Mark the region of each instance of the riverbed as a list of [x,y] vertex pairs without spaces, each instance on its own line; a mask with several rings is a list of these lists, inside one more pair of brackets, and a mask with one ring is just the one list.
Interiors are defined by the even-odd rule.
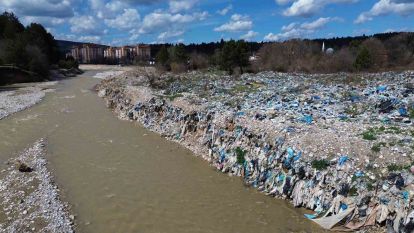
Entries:
[[[47,94],[42,102],[31,108],[0,121],[0,160],[5,161],[26,146],[42,137],[48,140],[47,158],[58,183],[64,200],[72,204],[72,211],[76,216],[75,220],[79,232],[221,232],[225,233],[244,232],[319,232],[320,228],[304,218],[302,210],[293,208],[288,202],[268,197],[250,188],[244,186],[240,178],[228,176],[217,172],[204,161],[181,146],[143,128],[137,123],[118,120],[92,89],[101,80],[92,78],[98,71],[94,70],[72,79],[65,80],[56,85],[56,92]],[[2,161],[0,170],[5,166]]]

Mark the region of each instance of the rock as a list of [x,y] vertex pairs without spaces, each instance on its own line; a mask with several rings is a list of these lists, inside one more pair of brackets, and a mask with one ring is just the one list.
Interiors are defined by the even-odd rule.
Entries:
[[33,171],[33,169],[24,163],[23,163],[19,161],[18,162],[17,167],[20,172],[29,173]]

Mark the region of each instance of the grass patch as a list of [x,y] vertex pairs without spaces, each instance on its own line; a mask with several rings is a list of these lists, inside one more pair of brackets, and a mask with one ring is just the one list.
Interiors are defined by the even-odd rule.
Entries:
[[177,98],[181,97],[185,97],[180,93],[176,93],[178,94],[166,95],[155,95],[158,97],[162,99],[165,99],[166,98],[170,100],[171,101],[172,101]]
[[312,163],[312,167],[317,170],[325,170],[327,169],[329,165],[329,161],[328,161],[324,159],[320,160],[313,160]]
[[404,132],[398,127],[392,126],[390,127],[384,131],[384,133],[395,134],[400,134]]
[[383,126],[380,127],[376,127],[370,128],[361,134],[363,138],[363,139],[372,141],[377,140],[377,135],[382,134],[402,134],[407,133],[400,128],[395,126],[391,126],[387,128]]
[[377,153],[381,151],[381,147],[386,147],[387,144],[383,142],[379,142],[381,143],[377,143],[372,146],[371,150]]
[[366,131],[362,133],[362,136],[364,140],[368,140],[372,141],[377,140],[377,137],[374,131],[370,129],[371,130]]
[[248,84],[240,84],[233,87],[230,92],[233,94],[242,93],[252,93],[257,91],[262,85],[258,83],[252,83]]
[[351,105],[353,106],[349,106],[344,109],[344,112],[351,117],[355,117],[360,114],[359,109],[358,111],[358,106],[356,105]]
[[374,187],[372,183],[367,183],[367,190],[369,191],[373,191],[374,189]]
[[183,95],[179,93],[173,95],[167,96],[170,101],[174,101],[174,99],[181,97],[183,97]]
[[409,117],[410,119],[414,119],[414,108],[413,108],[409,110]]
[[349,190],[348,195],[353,196],[357,196],[358,195],[357,191],[358,191],[356,187],[351,187]]
[[248,151],[243,150],[239,147],[238,147],[236,148],[235,148],[234,152],[236,153],[237,159],[237,163],[243,165],[245,162],[245,156],[247,152]]
[[410,168],[411,167],[411,163],[410,165],[403,165],[395,164],[391,164],[387,166],[387,168],[389,172],[398,171],[406,170]]

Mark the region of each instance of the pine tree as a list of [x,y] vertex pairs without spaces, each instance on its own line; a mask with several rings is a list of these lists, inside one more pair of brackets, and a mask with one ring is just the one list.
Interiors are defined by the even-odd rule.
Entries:
[[157,54],[156,57],[156,62],[163,66],[165,66],[168,64],[170,57],[169,59],[169,54],[168,50],[164,45]]

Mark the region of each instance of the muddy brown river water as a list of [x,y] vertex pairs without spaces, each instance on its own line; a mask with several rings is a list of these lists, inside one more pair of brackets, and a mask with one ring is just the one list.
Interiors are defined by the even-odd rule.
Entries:
[[[0,160],[4,161],[39,138],[44,136],[48,141],[48,158],[65,200],[69,202],[76,217],[79,232],[93,233],[118,232],[168,233],[203,232],[237,233],[282,232],[321,232],[318,227],[304,218],[302,210],[293,208],[288,202],[271,198],[243,185],[240,178],[227,176],[216,171],[203,160],[192,155],[190,151],[153,133],[131,122],[118,120],[91,88],[100,81],[92,77],[96,71],[90,71],[79,77],[60,82],[56,87],[56,92],[48,94],[40,104],[0,121]],[[6,166],[2,161],[0,168]]]

